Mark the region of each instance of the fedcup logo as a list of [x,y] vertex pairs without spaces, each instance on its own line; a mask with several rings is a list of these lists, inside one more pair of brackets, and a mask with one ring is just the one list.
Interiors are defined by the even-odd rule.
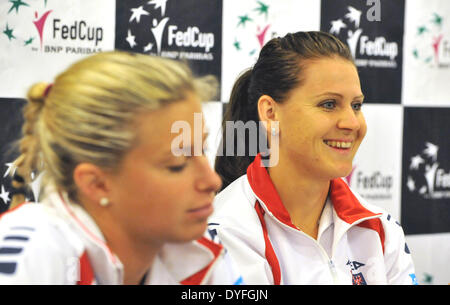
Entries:
[[50,10],[43,13],[41,17],[39,17],[38,12],[35,12],[35,16],[36,20],[32,22],[35,26],[38,32],[40,40],[40,47],[42,51],[43,39],[43,34],[45,23],[49,14],[53,11],[51,10]]
[[[186,26],[181,26],[179,22],[174,21],[166,10],[168,0],[152,0],[130,9],[130,17],[128,21],[128,26],[127,35],[125,39],[131,49],[139,52],[153,54],[171,58],[180,58],[200,60],[212,60],[213,58],[211,51],[216,45],[214,33],[208,32],[203,32],[199,26],[191,24]],[[141,41],[145,41],[140,45],[137,41],[136,30],[134,29],[137,24],[144,26],[150,24],[148,32],[152,34],[145,37],[139,37]],[[173,47],[182,48],[189,48],[193,50],[197,50],[201,52],[168,51],[164,49]],[[167,37],[167,41],[162,40]]]
[[[153,50],[155,44],[156,44],[157,54],[161,54],[161,46],[163,33],[170,18],[169,17],[165,17],[166,5],[167,0],[154,0],[152,1],[148,1],[147,5],[153,6],[153,11],[150,15],[150,8],[144,9],[144,5],[130,9],[131,15],[129,21],[130,24],[134,22],[139,24],[141,21],[141,17],[146,16],[156,15],[156,10],[160,10],[161,19],[159,20],[155,18],[152,19],[152,25],[150,30],[154,38],[154,42],[149,42],[143,46],[142,52],[148,52]],[[135,48],[137,44],[135,40],[135,37],[130,29],[128,29],[126,40],[131,48]]]
[[412,50],[412,54],[415,60],[431,67],[446,68],[450,68],[450,36],[443,29],[445,22],[444,17],[437,13],[434,13],[428,17],[428,21],[417,26],[415,35],[414,36],[414,45]]
[[258,57],[259,52],[266,42],[277,35],[272,29],[272,23],[269,17],[272,8],[264,1],[255,1],[253,8],[246,11],[242,11],[237,18],[234,29],[236,33],[233,44],[233,48],[237,53],[246,54],[250,57]]
[[411,157],[410,160],[409,170],[406,183],[407,188],[411,193],[415,193],[424,198],[429,199],[437,199],[450,198],[450,171],[439,167],[438,156],[439,147],[433,143],[427,142],[425,144],[425,148],[422,152]]
[[370,172],[362,170],[356,165],[353,165],[352,170],[348,176],[346,176],[344,180],[346,181],[348,185],[356,189],[361,196],[367,199],[376,200],[392,199],[392,189],[394,181],[393,175],[389,175],[384,171],[378,170],[370,171]]
[[[32,46],[36,38],[36,34],[30,27],[23,26],[26,25],[34,24],[36,30],[39,37],[40,43],[40,48],[42,51],[43,41],[43,37],[44,29],[48,15],[53,11],[51,10],[47,10],[39,16],[38,10],[36,10],[27,3],[20,0],[10,0],[11,6],[7,13],[7,19],[11,21],[16,26],[10,26],[7,21],[6,26],[3,32],[7,37],[10,42],[23,40],[23,46]],[[34,19],[31,23],[24,20],[28,18],[31,10],[34,10]],[[15,31],[26,32],[26,36],[20,37],[16,37]],[[47,2],[45,1],[45,7]]]
[[[359,9],[349,5],[345,14],[330,22],[329,33],[337,36],[346,42],[358,67],[364,67],[397,68],[397,63],[396,59],[399,54],[399,47],[397,42],[393,41],[389,41],[386,37],[369,35],[361,25],[361,20],[364,12],[363,9]],[[379,1],[365,12],[367,17],[368,21],[381,21]]]
[[[266,122],[261,122],[249,121],[245,123],[241,121],[227,121],[225,125],[226,131],[226,137],[223,139],[216,156],[256,156],[260,151],[262,156],[261,165],[265,167],[272,167],[277,165],[279,160],[279,121],[271,122],[270,129],[267,128]],[[202,156],[205,150],[206,141],[203,141],[203,117],[202,113],[194,113],[194,125],[192,130],[190,123],[183,121],[176,121],[171,125],[171,134],[179,134],[171,141],[171,151],[174,156]],[[226,149],[224,152],[224,140]],[[271,130],[268,134],[267,130]]]
[[[103,41],[103,27],[81,18],[75,19],[66,16],[61,3],[54,1],[47,8],[47,1],[44,2],[15,0],[11,0],[11,7],[6,16],[7,22],[6,27],[3,33],[7,36],[10,43],[14,43],[18,46],[30,48],[33,51],[40,51],[46,53],[90,54],[101,51],[100,45]],[[38,40],[39,42],[39,47],[36,46]]]

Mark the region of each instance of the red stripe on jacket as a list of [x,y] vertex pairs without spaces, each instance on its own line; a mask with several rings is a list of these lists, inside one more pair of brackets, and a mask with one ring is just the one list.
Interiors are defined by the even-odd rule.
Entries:
[[200,285],[204,279],[208,272],[222,252],[223,246],[219,244],[217,244],[210,240],[204,237],[202,237],[195,242],[197,242],[212,252],[213,256],[213,258],[211,262],[205,267],[196,273],[181,281],[180,283],[183,285]]
[[[256,195],[266,206],[273,215],[280,221],[286,225],[298,230],[298,229],[292,222],[289,213],[282,202],[272,182],[268,172],[262,163],[260,154],[258,154],[250,165],[247,170],[247,177],[250,185],[253,191]],[[352,192],[349,187],[341,178],[331,180],[330,185],[330,198],[333,204],[333,207],[339,218],[348,223],[351,224],[363,218],[379,215],[370,211],[363,206]],[[378,233],[381,245],[384,254],[385,233],[380,219],[376,218],[363,221],[358,226],[374,230]]]
[[94,281],[94,273],[89,259],[86,251],[84,251],[82,255],[79,259],[79,264],[80,270],[79,268],[80,274],[80,278],[77,282],[77,285],[92,285]]
[[281,281],[281,271],[278,259],[270,241],[265,221],[264,220],[264,214],[265,214],[264,210],[261,206],[257,200],[254,206],[262,226],[264,239],[265,243],[265,256],[272,270],[273,277],[274,281],[274,285],[280,285]]

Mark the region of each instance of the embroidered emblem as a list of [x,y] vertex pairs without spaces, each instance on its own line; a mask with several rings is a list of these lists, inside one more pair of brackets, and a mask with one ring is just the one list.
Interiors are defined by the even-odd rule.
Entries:
[[365,281],[364,277],[361,272],[360,273],[354,274],[352,274],[352,284],[355,285],[367,285],[366,281]]
[[357,271],[360,267],[365,266],[365,264],[360,262],[348,260],[346,265],[349,265],[351,269],[352,279],[352,284],[355,285],[367,285],[367,283],[362,273],[363,272],[355,273],[353,272]]

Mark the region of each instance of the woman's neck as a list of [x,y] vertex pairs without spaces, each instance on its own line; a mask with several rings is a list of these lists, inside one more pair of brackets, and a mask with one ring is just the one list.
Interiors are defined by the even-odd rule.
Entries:
[[325,179],[321,179],[309,176],[305,173],[301,173],[297,167],[292,165],[283,158],[284,162],[280,159],[278,165],[273,167],[269,168],[269,174],[274,185],[280,197],[283,204],[290,216],[292,223],[305,233],[311,236],[312,238],[317,239],[318,229],[318,223],[327,198],[330,185],[330,181]]
[[119,224],[112,219],[110,214],[103,209],[89,204],[83,204],[84,208],[91,216],[101,231],[106,241],[106,243],[112,252],[117,255],[123,265],[124,269],[123,284],[130,285],[134,285],[139,284],[144,276],[150,269],[156,256],[162,247],[163,243],[157,243],[149,241],[145,242],[137,237],[135,237]]
[[123,285],[136,285],[140,283],[143,277],[147,274],[151,267],[157,254],[160,250],[162,246],[160,245],[156,245],[152,246],[150,242],[146,244],[141,243],[131,239],[122,232],[104,232],[105,238],[109,247],[118,256],[124,267]]

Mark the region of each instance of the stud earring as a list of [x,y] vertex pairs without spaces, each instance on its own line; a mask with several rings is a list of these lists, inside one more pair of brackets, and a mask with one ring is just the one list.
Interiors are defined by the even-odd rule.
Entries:
[[102,197],[100,200],[100,205],[103,207],[107,207],[105,206],[109,205],[109,199],[105,197]]
[[272,126],[271,131],[272,136],[276,136],[276,129],[277,128],[273,127]]

